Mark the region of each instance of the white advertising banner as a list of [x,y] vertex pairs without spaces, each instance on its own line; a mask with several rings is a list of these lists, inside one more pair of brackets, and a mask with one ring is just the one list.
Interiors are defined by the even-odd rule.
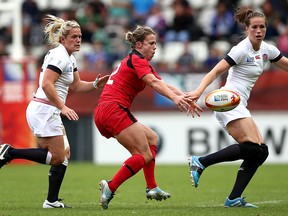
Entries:
[[[142,123],[152,128],[159,135],[159,147],[157,155],[157,164],[187,164],[189,155],[205,155],[221,149],[230,144],[236,143],[220,126],[211,111],[206,111],[199,117],[192,118],[180,112],[165,112],[143,113],[134,113],[138,120]],[[269,156],[266,162],[277,163],[288,163],[288,112],[257,112],[252,114],[254,120],[255,120],[264,139],[269,148]],[[124,162],[131,154],[113,138],[107,139],[101,135],[95,126],[93,126],[93,152],[94,162],[98,164],[116,164]]]

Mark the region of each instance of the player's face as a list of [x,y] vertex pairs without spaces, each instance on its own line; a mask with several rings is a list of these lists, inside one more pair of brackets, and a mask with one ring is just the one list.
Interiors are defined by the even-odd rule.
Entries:
[[151,35],[146,36],[145,40],[143,41],[137,50],[149,61],[152,59],[155,53],[156,47],[156,36],[153,34],[149,34]]
[[81,30],[78,28],[72,28],[69,32],[67,36],[66,37],[61,39],[61,42],[62,44],[66,49],[69,54],[71,54],[76,51],[79,51],[80,49],[82,37]]
[[255,17],[250,19],[250,24],[247,28],[248,36],[252,44],[254,49],[258,50],[260,47],[261,43],[264,39],[266,34],[266,29],[267,31],[265,19],[261,17]]

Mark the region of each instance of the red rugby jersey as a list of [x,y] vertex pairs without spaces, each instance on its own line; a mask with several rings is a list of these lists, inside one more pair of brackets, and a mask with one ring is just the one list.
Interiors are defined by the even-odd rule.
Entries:
[[126,56],[119,65],[115,68],[111,74],[109,79],[103,90],[99,100],[98,104],[110,102],[116,102],[120,103],[124,107],[130,108],[131,105],[134,99],[139,92],[143,91],[146,86],[146,82],[142,81],[142,77],[147,74],[154,74],[156,78],[161,79],[157,73],[150,64],[148,60],[141,55],[138,51],[134,50]]

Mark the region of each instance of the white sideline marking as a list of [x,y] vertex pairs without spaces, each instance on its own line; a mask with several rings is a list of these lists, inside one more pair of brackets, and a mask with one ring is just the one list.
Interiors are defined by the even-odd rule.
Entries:
[[[267,200],[269,201],[254,202],[251,203],[253,204],[275,204],[288,203],[288,200]],[[196,205],[199,207],[223,207],[223,204],[219,205],[208,205],[210,206],[204,205]]]
[[271,204],[269,203],[277,204],[284,203],[288,203],[288,200],[271,200],[270,201],[266,201],[256,202],[253,203],[257,204]]

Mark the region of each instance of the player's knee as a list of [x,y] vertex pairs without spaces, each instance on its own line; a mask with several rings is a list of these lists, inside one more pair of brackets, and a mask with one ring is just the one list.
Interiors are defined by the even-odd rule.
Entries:
[[62,164],[62,165],[67,166],[68,166],[69,160],[70,159],[65,156],[64,160]]
[[264,162],[267,158],[269,154],[268,148],[266,144],[263,144],[259,145],[259,144],[247,141],[240,144],[240,149],[241,155],[243,159],[254,163],[260,166],[260,165],[264,163]]
[[52,155],[52,157],[50,165],[56,166],[62,164],[65,160],[65,155]]
[[154,159],[152,154],[150,153],[152,152],[149,152],[141,154],[142,155],[144,159],[146,164],[147,164]]
[[159,141],[157,133],[153,131],[153,132],[150,136],[148,140],[150,146],[151,145],[156,145],[157,146],[158,145],[158,141]]
[[68,159],[69,160],[71,155],[70,148],[66,148],[68,149],[65,149],[65,159]]
[[261,157],[259,161],[259,165],[262,165],[268,157],[269,153],[268,147],[264,142],[263,144],[262,142],[261,147],[263,151]]

